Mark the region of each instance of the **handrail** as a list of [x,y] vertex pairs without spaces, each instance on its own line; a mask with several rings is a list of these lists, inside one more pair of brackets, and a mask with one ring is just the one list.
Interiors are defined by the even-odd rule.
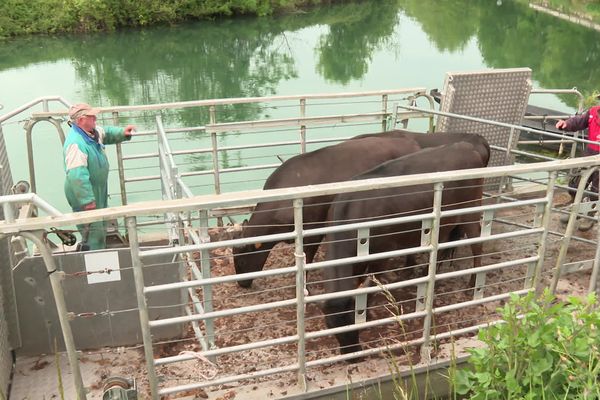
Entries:
[[584,168],[596,165],[600,162],[600,155],[528,164],[513,165],[431,173],[381,178],[314,185],[307,187],[296,187],[268,190],[255,190],[243,192],[196,196],[190,198],[170,200],[146,201],[128,205],[95,210],[64,214],[59,216],[31,218],[17,223],[0,223],[0,233],[9,233],[44,228],[51,225],[56,227],[90,223],[100,219],[107,220],[131,216],[153,215],[162,213],[195,211],[199,208],[203,209],[231,207],[253,204],[258,202],[297,198],[302,198],[394,187],[409,186],[419,184],[429,184],[447,181],[493,177],[505,175],[564,170],[578,168]]
[[[24,111],[37,105],[41,103],[44,105],[45,112],[49,114],[48,116],[57,115],[57,113],[50,112],[47,110],[48,106],[48,102],[53,101],[57,101],[61,103],[66,107],[70,107],[71,103],[66,100],[60,96],[46,96],[44,97],[40,97],[29,102],[23,105],[4,115],[0,116],[0,124],[19,114]],[[68,114],[68,112],[60,113],[58,114],[64,115]]]
[[[98,107],[100,113],[138,111],[163,110],[177,108],[185,108],[205,106],[210,106],[240,104],[275,101],[295,100],[306,99],[331,99],[355,97],[362,97],[379,96],[387,94],[402,94],[418,92],[423,92],[427,89],[423,87],[410,88],[356,92],[313,94],[289,95],[258,97],[247,97],[199,100],[142,105],[128,106]],[[67,115],[68,111],[61,111],[57,112],[50,112],[34,113],[33,117],[41,117],[61,115]]]
[[27,203],[35,205],[39,209],[41,209],[50,215],[55,217],[65,215],[57,209],[51,205],[35,193],[25,193],[23,194],[16,194],[0,196],[0,204],[12,204]]
[[578,112],[581,112],[583,109],[584,97],[582,93],[578,91],[576,87],[571,88],[573,89],[531,89],[530,94],[576,94],[579,98],[578,108]]

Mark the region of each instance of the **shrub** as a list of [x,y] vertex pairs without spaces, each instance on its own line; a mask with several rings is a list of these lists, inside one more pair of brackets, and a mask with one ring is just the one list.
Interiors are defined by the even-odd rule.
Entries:
[[479,337],[488,347],[472,349],[468,368],[457,371],[454,377],[455,391],[471,400],[486,399],[600,399],[598,380],[600,369],[599,335],[600,313],[596,307],[596,297],[591,295],[583,299],[572,297],[566,302],[558,301],[546,291],[539,299],[532,293],[523,297],[514,296],[500,311],[505,323],[493,325],[480,332]]

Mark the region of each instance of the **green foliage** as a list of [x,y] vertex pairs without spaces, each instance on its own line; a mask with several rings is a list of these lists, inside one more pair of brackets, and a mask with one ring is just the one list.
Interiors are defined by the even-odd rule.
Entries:
[[594,106],[598,105],[598,104],[600,97],[600,93],[596,90],[594,90],[589,96],[585,97],[583,105],[584,109],[587,109]]
[[596,307],[596,299],[592,294],[585,299],[571,298],[566,303],[557,300],[547,292],[537,300],[533,293],[521,298],[515,295],[507,305],[499,311],[506,323],[494,325],[480,332],[479,337],[488,347],[471,350],[470,367],[456,372],[454,382],[457,393],[473,400],[488,399],[600,399],[600,388],[598,380],[600,373],[599,333],[600,313]]
[[333,2],[329,0],[3,0],[0,4],[0,38],[33,34],[48,33],[110,31],[125,27],[140,27],[161,24],[171,24],[194,19],[212,18],[221,16],[244,15],[266,16],[279,12],[288,12],[300,7]]

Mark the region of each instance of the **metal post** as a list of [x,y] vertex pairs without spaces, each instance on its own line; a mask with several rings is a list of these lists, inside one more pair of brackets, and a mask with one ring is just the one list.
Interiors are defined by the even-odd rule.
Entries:
[[[300,128],[301,151],[301,153],[306,153],[306,125],[301,125]],[[300,102],[300,115],[303,119],[306,115],[306,99],[301,97]]]
[[442,195],[444,184],[441,182],[434,185],[433,213],[434,217],[432,222],[431,235],[431,244],[432,248],[429,259],[428,276],[427,290],[425,300],[425,308],[426,314],[423,325],[423,343],[421,349],[421,360],[428,363],[430,359],[430,334],[433,316],[433,301],[435,285],[435,280],[437,264],[437,257],[439,238],[440,221],[442,201]]
[[[117,143],[116,146],[117,159],[120,190],[122,205],[127,205],[127,196],[125,184],[125,180],[124,167],[122,146],[121,143]],[[114,125],[119,125],[119,115],[117,111],[112,112],[113,121]]]
[[295,199],[293,203],[294,209],[294,227],[296,235],[295,240],[296,283],[296,290],[298,349],[297,348],[298,362],[298,382],[304,392],[308,390],[306,376],[306,357],[305,328],[305,292],[306,284],[305,261],[305,255],[303,249],[303,199]]
[[[515,131],[514,127],[511,127],[510,130],[509,139],[507,145],[505,157],[504,161],[504,165],[510,165],[511,152],[513,144]],[[500,202],[502,192],[504,191],[507,177],[503,175],[502,177],[501,175],[498,191],[497,201]],[[509,180],[508,186],[511,181]]]
[[83,400],[87,399],[86,392],[83,382],[76,348],[68,317],[68,313],[63,290],[61,282],[64,275],[63,271],[58,271],[51,251],[46,243],[43,239],[43,231],[25,232],[24,230],[20,235],[34,242],[38,248],[41,254],[47,269],[52,289],[61,328],[69,362],[73,376],[73,379],[78,400]]
[[555,293],[561,274],[561,270],[565,259],[573,232],[575,227],[576,219],[588,179],[598,167],[591,167],[581,175],[581,178],[578,186],[576,195],[574,199],[570,216],[561,245],[556,262],[553,280],[550,287],[551,293]]
[[537,291],[541,289],[540,286],[542,272],[547,239],[549,231],[553,202],[554,187],[557,175],[557,171],[551,171],[549,174],[546,196],[546,203],[544,207],[543,216],[541,223],[541,226],[544,230],[540,238],[538,249],[538,261],[534,271],[534,273],[532,285]]
[[[597,245],[592,269],[588,291],[588,293],[595,292],[597,297],[600,297],[600,284],[599,279],[600,273],[599,275],[600,263],[600,245]],[[595,243],[600,243],[600,229],[598,229],[597,236],[597,242]],[[596,219],[597,217],[597,224],[600,224],[600,212],[597,212]]]
[[[215,194],[220,194],[220,178],[219,174],[218,149],[218,145],[217,141],[216,132],[210,132],[211,136],[212,150],[213,165],[215,186]],[[209,114],[210,124],[216,124],[216,109],[214,105],[209,106]],[[220,215],[217,219],[217,227],[224,227],[223,219]]]
[[213,163],[214,176],[215,190],[215,194],[221,194],[220,182],[220,178],[218,150],[218,145],[217,136],[216,132],[211,132],[212,153]]
[[131,254],[136,294],[138,304],[140,321],[149,383],[151,394],[153,400],[159,400],[158,391],[158,385],[154,362],[153,347],[152,338],[150,330],[148,309],[146,298],[144,292],[144,280],[141,260],[139,254],[139,244],[137,230],[136,217],[126,217],[126,222],[131,250]]
[[[597,244],[592,270],[588,291],[588,293],[596,292],[596,296],[599,297],[600,295],[599,268],[600,270],[600,245]],[[600,203],[597,203],[596,208],[596,220],[597,226],[600,226],[600,211],[599,209]],[[600,244],[600,229],[597,229],[597,239],[596,243]],[[596,186],[597,188],[600,182],[596,182]],[[600,176],[597,178],[600,179]]]
[[[206,313],[213,312],[212,287],[211,285],[202,285],[202,293],[203,308]],[[210,238],[208,234],[208,226],[209,222],[208,217],[208,211],[204,209],[199,211],[200,219],[200,239],[206,242],[210,242]],[[201,255],[201,270],[202,278],[205,279],[211,278],[211,271],[209,250],[205,249],[200,251]],[[210,348],[214,348],[215,346],[214,320],[208,317],[205,321],[206,334]]]
[[37,193],[36,181],[35,176],[35,171],[33,155],[32,132],[33,127],[36,123],[30,119],[25,124],[24,128],[26,132],[26,140],[28,160],[29,174],[29,181],[31,189],[30,189],[32,193]]
[[388,99],[388,95],[384,94],[383,96],[382,94],[382,131],[386,131],[387,125],[387,113]]

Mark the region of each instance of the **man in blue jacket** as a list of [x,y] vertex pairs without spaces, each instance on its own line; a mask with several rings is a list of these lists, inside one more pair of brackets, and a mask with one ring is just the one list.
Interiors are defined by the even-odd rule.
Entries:
[[[124,128],[110,126],[103,128],[96,125],[98,110],[85,103],[80,103],[72,106],[69,110],[69,115],[71,128],[67,136],[63,147],[64,165],[66,176],[64,188],[66,197],[71,207],[74,212],[105,208],[108,206],[108,181],[109,165],[105,150],[105,144],[114,144],[129,140],[135,128],[132,124]],[[90,224],[76,226],[82,235],[81,250],[92,250],[106,248],[106,230],[104,220]]]

